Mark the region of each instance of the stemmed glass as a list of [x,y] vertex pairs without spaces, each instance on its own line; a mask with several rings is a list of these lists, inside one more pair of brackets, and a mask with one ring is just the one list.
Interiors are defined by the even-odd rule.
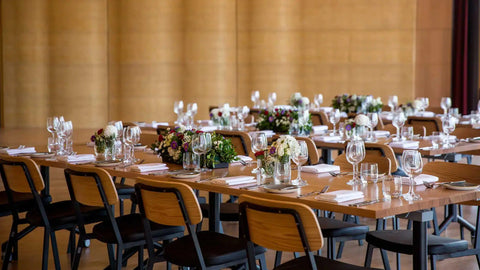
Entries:
[[56,116],[52,116],[54,117],[48,117],[47,120],[47,129],[52,135],[52,139],[54,147],[53,149],[56,149],[53,151],[57,152],[58,146],[57,135],[56,137],[59,128],[60,122],[58,117]]
[[140,140],[141,129],[137,126],[127,126],[124,130],[123,138],[124,138],[125,143],[129,148],[128,152],[126,149],[125,153],[125,157],[124,162],[127,163],[133,163],[137,161],[134,155],[134,150],[135,144],[137,144]]
[[378,113],[374,112],[372,113],[368,113],[367,115],[370,120],[370,127],[369,125],[370,131],[370,140],[373,141],[375,140],[374,135],[374,130],[375,128],[378,124]]
[[314,103],[316,107],[317,110],[320,110],[320,107],[323,102],[323,95],[321,94],[315,94],[314,97]]
[[[210,150],[212,146],[211,141],[211,137],[210,133],[200,133],[195,135],[192,139],[192,149],[194,153],[200,156],[200,161],[201,159],[202,161],[201,156],[205,154]],[[206,168],[200,164],[200,171],[206,171]],[[204,159],[204,165],[206,165],[206,156]]]
[[299,151],[293,155],[292,160],[297,166],[298,173],[297,174],[297,178],[293,181],[299,186],[305,186],[309,184],[306,181],[301,178],[301,169],[302,165],[306,163],[308,160],[308,148],[306,142],[302,140],[297,140],[297,141],[299,145]]
[[237,108],[237,116],[239,120],[239,130],[242,131],[245,129],[245,119],[248,115],[250,111],[251,110],[247,107],[249,106],[245,106]]
[[402,160],[403,168],[409,177],[409,189],[408,193],[404,194],[404,199],[408,201],[413,201],[422,199],[420,195],[416,194],[414,191],[414,177],[419,175],[422,171],[423,167],[423,163],[421,155],[417,150],[405,150],[402,155]]
[[444,148],[448,148],[452,146],[450,143],[449,136],[449,134],[453,132],[455,129],[456,122],[456,118],[453,116],[448,114],[442,117],[442,125],[443,131],[446,135],[446,140],[444,144]]
[[336,125],[340,120],[340,113],[339,109],[333,109],[329,114],[329,122],[333,124],[333,131],[332,136],[335,136],[336,134]]
[[176,123],[179,124],[182,122],[183,112],[184,104],[182,100],[178,101],[175,101],[174,104],[174,113],[177,114],[177,119]]
[[269,107],[273,107],[277,99],[277,94],[274,92],[270,93],[269,92],[268,99],[268,105]]
[[395,139],[394,137],[394,141],[400,141],[401,139],[401,135],[400,131],[402,127],[403,127],[406,120],[405,114],[404,114],[402,109],[399,109],[394,112],[392,121],[392,125],[396,127],[397,131],[397,135]]
[[440,104],[442,109],[444,110],[444,115],[447,115],[448,110],[451,106],[451,98],[449,97],[442,97],[441,100],[441,104]]
[[421,100],[423,105],[422,108],[422,109],[424,113],[425,111],[429,106],[429,98],[427,97],[422,97]]
[[364,141],[360,139],[354,139],[348,142],[346,149],[346,158],[349,163],[353,165],[353,179],[352,179],[346,183],[349,185],[363,184],[364,182],[361,177],[358,171],[358,165],[365,157],[365,148]]
[[63,130],[65,146],[64,149],[64,154],[69,155],[71,155],[73,152],[72,146],[73,126],[72,121],[65,121],[63,124]]
[[259,105],[260,93],[257,89],[256,91],[252,91],[251,96],[251,101],[252,101],[254,105],[253,104],[253,108],[259,108]]
[[185,115],[186,116],[184,120],[185,120],[187,129],[189,129],[193,128],[194,118],[198,111],[198,108],[197,103],[191,103],[187,104],[187,111]]
[[109,124],[114,126],[115,127],[117,131],[117,135],[115,141],[115,157],[119,159],[121,159],[123,152],[123,122],[121,121],[111,121],[113,122],[109,122]]
[[392,114],[395,110],[398,104],[398,96],[394,95],[395,96],[389,96],[388,103],[388,105],[391,109]]
[[[251,147],[254,154],[267,148],[268,144],[266,134],[262,132],[257,132],[252,134],[252,143]],[[256,173],[257,175],[257,183],[261,182],[259,180],[261,176],[261,159],[257,159],[257,168],[252,171],[252,173]]]

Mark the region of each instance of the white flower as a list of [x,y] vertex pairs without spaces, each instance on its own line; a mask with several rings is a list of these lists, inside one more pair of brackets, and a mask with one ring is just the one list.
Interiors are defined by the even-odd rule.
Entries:
[[105,137],[114,137],[114,139],[117,135],[117,130],[115,126],[111,125],[107,125],[104,130],[104,133]]
[[214,118],[218,117],[219,111],[219,109],[215,108],[216,109],[212,109],[211,112],[212,117]]
[[363,126],[370,126],[370,120],[367,116],[362,114],[358,114],[355,118],[354,120],[356,125]]
[[309,104],[309,102],[310,102],[308,97],[303,97],[301,98],[302,102],[302,105],[305,106]]
[[412,102],[412,106],[415,110],[419,110],[422,109],[423,105],[423,102],[419,100],[415,100]]
[[298,99],[302,98],[302,96],[300,92],[297,92],[292,95],[292,99],[296,100],[300,100]]

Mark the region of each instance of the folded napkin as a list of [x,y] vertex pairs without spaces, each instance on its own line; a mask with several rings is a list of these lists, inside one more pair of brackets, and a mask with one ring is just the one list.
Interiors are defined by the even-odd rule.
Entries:
[[390,136],[390,132],[386,130],[376,130],[372,131],[374,132],[376,138],[384,137],[388,137]]
[[264,132],[267,137],[271,137],[276,134],[275,133],[273,130],[263,130],[259,131],[249,132],[250,136],[252,136],[252,134],[262,132],[263,134]]
[[380,116],[382,119],[391,120],[393,119],[393,114],[390,112],[382,112],[381,111]]
[[320,107],[319,110],[322,111],[327,112],[327,113],[333,110],[333,107]]
[[434,117],[435,115],[435,113],[430,111],[425,111],[423,112],[419,112],[415,113],[415,116],[424,117]]
[[312,126],[313,135],[314,134],[321,134],[326,132],[327,130],[328,132],[328,126],[326,125],[315,125],[317,126]]
[[168,168],[166,164],[164,163],[148,163],[146,164],[140,164],[131,166],[130,170],[136,172],[146,172],[163,170],[167,170]]
[[[424,181],[425,182],[431,183],[436,182],[440,179],[439,178],[435,176],[426,174],[420,174],[414,178],[414,185],[422,185]],[[410,184],[409,179],[408,177],[402,177],[402,184],[407,185],[409,185]]]
[[211,132],[216,130],[219,128],[216,126],[204,126],[200,127],[200,130],[204,132]]
[[480,129],[480,123],[474,123],[476,124],[472,124],[472,128],[475,129]]
[[237,158],[240,160],[231,162],[234,163],[240,163],[242,161],[249,163],[250,162],[253,160],[251,157],[242,155],[237,155]]
[[0,153],[5,153],[9,155],[13,155],[24,154],[36,153],[35,147],[23,147],[25,148],[8,149],[10,148],[2,149],[1,148]]
[[413,149],[418,149],[419,145],[419,142],[417,141],[400,141],[396,142],[392,142],[389,144],[392,148],[396,148]]
[[340,166],[327,164],[316,164],[318,165],[302,166],[302,170],[303,172],[314,173],[324,173],[336,171],[340,171]]
[[321,194],[315,197],[315,199],[336,202],[341,202],[358,199],[365,197],[362,191],[344,190],[336,190],[338,191],[334,191]]
[[[454,135],[449,135],[449,139],[448,137],[449,142],[456,142],[457,137]],[[429,140],[433,140],[434,138],[434,136],[433,135],[429,135],[429,136],[424,137]],[[446,139],[445,136],[444,139]]]
[[159,126],[169,126],[169,123],[167,122],[160,122],[152,121],[152,124],[151,124],[153,128],[157,128]]
[[76,155],[62,156],[58,157],[59,160],[65,161],[69,163],[83,163],[96,161],[96,159],[94,155],[92,154],[80,154]]
[[337,142],[342,141],[342,137],[340,136],[318,136],[314,138],[324,142]]
[[230,185],[228,186],[236,185],[254,183],[256,183],[256,181],[255,177],[251,176],[231,176],[233,177],[228,177],[218,178],[210,181],[211,183],[221,185]]

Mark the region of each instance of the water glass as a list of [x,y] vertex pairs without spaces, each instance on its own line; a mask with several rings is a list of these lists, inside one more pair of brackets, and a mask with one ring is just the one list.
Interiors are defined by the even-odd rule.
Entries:
[[56,137],[48,137],[48,142],[47,144],[48,152],[56,153],[58,148],[57,149],[57,144],[55,138]]
[[369,163],[365,162],[367,163],[361,163],[361,167],[360,172],[364,180],[368,182],[377,183],[378,179],[378,164],[376,163]]
[[391,194],[392,198],[398,198],[402,197],[403,191],[402,192],[403,182],[402,177],[394,177],[393,184],[393,189]]
[[413,131],[413,127],[411,126],[405,126],[403,127],[402,128],[402,140],[412,140],[413,138],[414,133]]
[[276,184],[290,184],[291,182],[291,169],[290,158],[287,162],[275,161],[274,175],[274,179]]
[[200,156],[192,152],[185,152],[183,155],[183,169],[188,170],[198,170],[200,165]]
[[434,131],[430,137],[433,149],[437,149],[439,148],[443,141],[443,133],[438,131]]

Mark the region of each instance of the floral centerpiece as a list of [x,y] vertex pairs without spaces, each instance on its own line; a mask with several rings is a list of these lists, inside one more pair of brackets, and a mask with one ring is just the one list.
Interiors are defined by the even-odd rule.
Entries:
[[371,126],[371,124],[370,120],[366,115],[362,114],[358,114],[355,118],[351,118],[346,120],[345,123],[345,132],[348,137],[354,136],[358,136],[362,137],[366,136],[366,129]]
[[290,105],[299,109],[308,109],[308,108],[310,102],[308,98],[301,95],[301,93],[297,92],[293,94],[292,95],[290,98]]
[[300,150],[300,146],[295,138],[289,135],[281,135],[271,146],[266,149],[260,151],[255,153],[256,158],[262,160],[262,173],[269,177],[273,176],[275,163],[289,164],[291,156],[297,155]]
[[230,108],[228,104],[226,104],[222,106],[224,107],[212,109],[210,113],[210,117],[214,124],[220,127],[224,127],[229,126],[230,122]]
[[423,103],[419,100],[413,100],[415,101],[405,103],[405,104],[400,105],[400,107],[403,111],[406,116],[410,116],[421,110],[423,106]]
[[108,125],[104,128],[98,130],[95,134],[91,136],[91,141],[94,142],[94,147],[96,156],[99,157],[100,155],[104,156],[101,158],[106,159],[113,158],[115,153],[114,148],[117,135],[117,128],[112,125]]
[[[182,164],[183,160],[183,154],[192,151],[191,143],[194,135],[196,134],[203,133],[203,131],[197,130],[188,130],[183,127],[178,127],[174,129],[169,129],[163,134],[159,135],[158,140],[151,145],[151,149],[155,151],[160,155],[161,155],[163,160],[171,163]],[[207,166],[212,167],[220,163],[229,163],[235,159],[237,155],[233,147],[231,140],[227,139],[220,135],[212,132],[212,147],[206,154],[206,162]]]
[[339,109],[341,112],[352,113],[380,112],[383,105],[380,97],[374,98],[370,95],[352,95],[345,94],[341,95],[336,95],[332,101],[332,108]]
[[272,130],[279,133],[288,133],[290,130],[292,124],[298,125],[299,133],[304,134],[308,134],[312,129],[312,123],[310,114],[306,113],[301,113],[296,109],[289,106],[276,106],[272,109],[267,109],[260,113],[258,122],[257,127],[260,130]]

